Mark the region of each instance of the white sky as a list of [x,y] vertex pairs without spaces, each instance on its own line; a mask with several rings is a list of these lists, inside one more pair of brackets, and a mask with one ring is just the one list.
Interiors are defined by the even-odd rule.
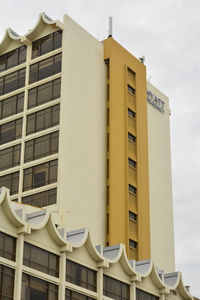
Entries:
[[39,13],[44,11],[53,19],[63,19],[63,14],[66,13],[97,38],[101,40],[107,36],[108,30],[108,17],[113,15],[113,37],[133,54],[137,57],[146,55],[147,77],[151,76],[151,82],[169,96],[172,113],[171,120],[171,134],[173,186],[175,229],[176,261],[177,270],[182,271],[185,285],[191,285],[191,291],[193,295],[200,297],[200,290],[199,286],[200,278],[200,170],[200,101],[197,91],[200,78],[200,0],[194,0],[118,0],[33,0],[0,0],[0,40],[3,36],[5,29],[10,27],[18,33],[23,35],[35,25]]

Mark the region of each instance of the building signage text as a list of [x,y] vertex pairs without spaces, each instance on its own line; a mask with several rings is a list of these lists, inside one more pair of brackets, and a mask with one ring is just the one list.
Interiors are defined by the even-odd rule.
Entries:
[[152,105],[154,108],[158,110],[162,113],[166,112],[165,111],[165,106],[164,108],[165,102],[163,101],[149,90],[147,90],[147,99],[148,103]]

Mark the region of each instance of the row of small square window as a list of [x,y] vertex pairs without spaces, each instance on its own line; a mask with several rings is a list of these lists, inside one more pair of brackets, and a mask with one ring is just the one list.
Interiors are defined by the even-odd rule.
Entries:
[[[23,191],[25,191],[33,189],[40,187],[57,182],[57,174],[58,160],[53,160],[42,164],[27,168],[23,170],[24,175],[23,180]],[[16,172],[6,175],[0,177],[0,187],[5,187],[9,189],[10,189],[10,194],[13,195],[18,193],[19,191],[19,172]]]
[[[26,135],[27,135],[38,132],[57,125],[59,124],[60,109],[60,105],[58,104],[28,115],[27,117],[26,130]],[[23,120],[24,119],[20,118],[15,120],[1,125],[0,128],[0,145],[16,140],[22,137],[22,126]]]
[[[33,83],[51,76],[61,72],[62,53],[58,54],[34,64],[30,65],[29,84]],[[0,77],[0,96],[1,96],[8,93],[23,87],[25,86],[25,81],[26,69],[24,68],[9,74],[2,77]]]
[[[37,40],[32,43],[32,58],[35,58],[42,55],[59,48],[62,46],[62,31],[59,30],[51,34]],[[27,47],[26,46],[22,46],[0,56],[0,72],[2,72],[9,69],[21,64],[25,62],[26,60]]]
[[[28,93],[28,109],[35,107],[56,99],[61,97],[60,96],[61,82],[61,78],[54,80],[42,85],[40,85],[35,88],[30,89]],[[0,120],[21,112],[24,110],[24,91],[23,93],[17,94],[13,96],[0,101]]]

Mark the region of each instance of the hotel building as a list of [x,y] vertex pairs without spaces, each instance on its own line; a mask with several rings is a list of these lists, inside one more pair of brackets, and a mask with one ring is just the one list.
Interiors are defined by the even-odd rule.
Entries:
[[[146,82],[146,69],[144,64],[125,49],[110,36],[101,43],[97,40],[65,14],[63,22],[50,20],[43,12],[34,28],[25,35],[19,36],[9,28],[0,45],[0,185],[11,190],[2,189],[0,197],[0,229],[2,248],[0,252],[0,263],[2,278],[0,298],[5,299],[67,299],[134,299],[142,297],[160,297],[170,299],[175,295],[181,299],[192,299],[183,284],[181,274],[175,271],[173,221],[171,182],[171,170],[168,98],[152,85]],[[12,295],[3,294],[5,281],[9,278],[12,283]],[[108,267],[110,271],[104,271]]]

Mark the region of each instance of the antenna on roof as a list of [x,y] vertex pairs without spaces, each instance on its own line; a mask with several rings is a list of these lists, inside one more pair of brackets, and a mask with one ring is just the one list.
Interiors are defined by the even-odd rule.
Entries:
[[109,16],[109,33],[108,37],[112,37],[112,32],[113,34],[112,30],[113,32],[113,25],[112,18],[113,17]]

